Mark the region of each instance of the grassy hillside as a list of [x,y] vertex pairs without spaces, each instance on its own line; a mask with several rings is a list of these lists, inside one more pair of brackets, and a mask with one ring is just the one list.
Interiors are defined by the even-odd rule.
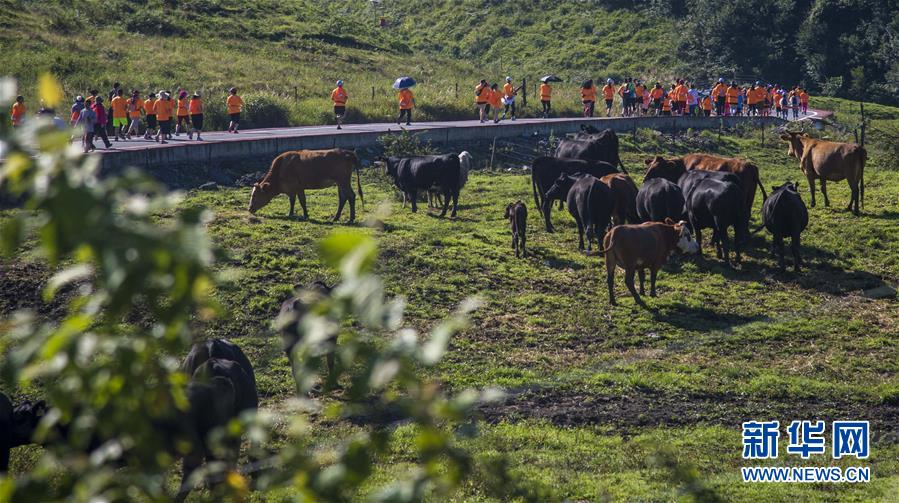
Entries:
[[[60,78],[68,95],[83,94],[92,87],[105,93],[115,81],[142,91],[179,88],[204,91],[210,127],[222,126],[226,89],[233,85],[239,87],[247,102],[247,126],[279,126],[289,124],[319,124],[333,119],[328,94],[337,78],[345,80],[351,96],[350,121],[386,121],[397,112],[391,83],[398,75],[413,75],[417,80],[418,119],[471,117],[474,85],[482,76],[496,82],[509,73],[517,79],[528,77],[532,87],[539,76],[553,71],[567,80],[556,89],[555,106],[560,113],[579,113],[577,84],[586,76],[600,78],[630,74],[654,76],[672,64],[658,47],[667,45],[666,25],[629,10],[610,10],[590,5],[586,16],[579,16],[581,3],[570,1],[539,8],[535,4],[517,3],[474,9],[474,3],[420,2],[411,10],[406,2],[386,1],[374,6],[369,2],[334,3],[299,0],[228,3],[210,0],[137,4],[120,0],[29,3],[25,9],[19,1],[0,0],[0,49],[4,54],[3,73],[17,77],[32,109],[39,105],[30,90],[38,75],[48,70]],[[382,15],[389,25],[379,28]]]
[[[451,388],[496,385],[509,389],[508,402],[485,409],[479,437],[463,441],[482,461],[498,454],[508,455],[515,474],[573,500],[612,500],[671,501],[679,496],[684,481],[666,467],[666,453],[695,468],[698,479],[729,501],[888,501],[899,484],[896,436],[899,315],[895,299],[868,300],[862,291],[899,280],[899,222],[895,208],[899,187],[892,172],[875,157],[866,172],[866,213],[858,219],[842,209],[850,194],[844,182],[830,185],[833,208],[815,207],[802,243],[807,269],[802,274],[778,273],[765,232],[754,237],[740,268],[726,269],[706,243],[706,259],[676,259],[659,274],[659,298],[647,300],[650,310],[639,309],[626,294],[620,270],[615,283],[621,306],[608,307],[601,258],[577,252],[574,222],[566,211],[554,213],[557,234],[544,233],[531,203],[529,177],[504,170],[475,172],[463,192],[459,219],[439,219],[423,208],[415,216],[401,206],[387,181],[372,171],[364,176],[368,218],[378,218],[379,227],[355,227],[378,238],[381,250],[377,268],[391,293],[407,297],[410,324],[429,328],[465,297],[479,293],[486,301],[472,328],[454,340],[452,350],[432,376]],[[288,365],[269,323],[293,285],[338,276],[319,261],[315,242],[339,226],[326,221],[336,206],[335,190],[309,192],[310,222],[286,219],[287,201],[281,197],[254,217],[245,212],[248,188],[231,188],[215,192],[190,192],[184,206],[209,206],[217,213],[208,230],[230,258],[221,265],[231,279],[217,290],[226,315],[200,328],[203,336],[232,338],[247,351],[255,365],[264,408],[281,414],[292,390]],[[841,461],[835,464],[872,466],[871,484],[816,485],[746,484],[739,481],[741,420],[805,419],[870,419],[874,429],[873,458],[864,462]],[[638,181],[645,156],[684,153],[697,148],[752,159],[760,165],[764,186],[801,178],[797,165],[770,131],[762,145],[757,133],[721,137],[708,133],[675,139],[640,130],[636,142],[628,135],[621,137],[624,161]],[[12,292],[9,306],[22,305],[23,292],[39,292],[41,261],[27,257],[4,266],[4,291]],[[511,252],[502,206],[519,198],[531,206],[528,241],[531,256],[517,261]],[[403,472],[408,465],[403,426],[398,441],[372,483],[377,484]],[[326,456],[336,439],[365,426],[313,417]],[[830,465],[829,456],[804,461],[784,454],[770,465]],[[477,477],[458,495],[458,501],[485,500]],[[14,471],[30,467],[27,448],[15,456]]]

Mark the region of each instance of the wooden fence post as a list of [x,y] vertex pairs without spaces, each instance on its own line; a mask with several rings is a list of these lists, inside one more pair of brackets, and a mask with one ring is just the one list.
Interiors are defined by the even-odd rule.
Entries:
[[521,88],[522,94],[522,107],[526,107],[527,105],[527,82],[526,77],[522,79],[522,84]]
[[458,82],[456,82],[455,85],[455,98],[458,99],[459,95]]
[[294,86],[294,97],[295,101],[298,101],[298,87],[296,86]]
[[859,141],[860,146],[864,147],[865,143],[866,129],[866,121],[864,108],[864,104],[860,102],[861,120],[861,126],[860,143]]
[[375,99],[375,86],[371,86],[371,91],[372,101],[376,100]]
[[494,161],[496,142],[496,137],[494,137],[493,140],[491,149],[491,153],[489,169],[491,169],[492,171]]

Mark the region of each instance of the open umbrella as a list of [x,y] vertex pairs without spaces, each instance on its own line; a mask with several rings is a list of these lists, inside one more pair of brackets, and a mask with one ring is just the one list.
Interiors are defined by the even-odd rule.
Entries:
[[406,89],[414,86],[417,84],[413,78],[406,76],[395,79],[393,86],[393,88],[398,90],[402,89]]
[[545,76],[540,79],[541,82],[562,82],[562,79],[552,74],[550,74]]

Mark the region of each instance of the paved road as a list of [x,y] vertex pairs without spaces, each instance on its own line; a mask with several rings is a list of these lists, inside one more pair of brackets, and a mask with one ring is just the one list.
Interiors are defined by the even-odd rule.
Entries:
[[[242,141],[277,137],[350,135],[362,133],[379,133],[398,130],[400,126],[395,123],[368,123],[366,124],[348,124],[338,131],[334,125],[324,126],[309,126],[242,130],[237,134],[225,132],[203,132],[203,141],[216,143]],[[175,137],[166,144],[162,144],[145,140],[142,137],[126,141],[113,142],[113,150],[127,151],[175,147],[191,143],[200,143],[195,139],[190,141],[185,133]],[[479,127],[483,125],[477,120],[413,122],[411,126],[401,126],[407,130],[416,131],[434,129]],[[543,124],[557,122],[571,122],[575,117],[545,119],[539,118],[526,118],[513,121],[508,120],[498,123],[498,127],[509,124]],[[810,110],[808,115],[793,120],[813,120],[831,112]],[[102,143],[95,140],[95,144],[102,150]]]

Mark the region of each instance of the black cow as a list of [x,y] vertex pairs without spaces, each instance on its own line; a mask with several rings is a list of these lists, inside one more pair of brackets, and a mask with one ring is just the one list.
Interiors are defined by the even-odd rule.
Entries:
[[[321,281],[315,281],[306,286],[301,294],[290,298],[282,303],[277,321],[280,331],[282,342],[282,348],[287,356],[293,369],[293,352],[295,347],[299,342],[301,338],[299,331],[299,322],[307,311],[308,305],[330,295],[333,287]],[[334,353],[329,351],[326,357],[327,367],[330,373],[334,365]]]
[[526,256],[526,239],[527,217],[527,209],[525,204],[520,199],[515,203],[510,203],[506,206],[505,213],[505,217],[509,222],[512,235],[512,246],[515,252],[516,257]]
[[591,175],[576,174],[572,175],[562,173],[547,193],[544,210],[546,212],[552,200],[566,195],[567,202],[569,211],[574,218],[578,226],[579,238],[579,249],[584,250],[584,235],[586,232],[588,252],[592,250],[592,242],[594,238],[601,250],[601,240],[609,226],[614,204],[613,194],[610,188],[599,179]]
[[47,407],[45,401],[26,401],[14,406],[8,397],[0,392],[0,472],[7,472],[9,463],[10,449],[16,447],[33,443],[32,437],[40,421],[47,412]]
[[13,407],[11,402],[5,394],[0,393],[0,472],[4,472],[8,471],[10,450],[13,446],[12,433],[15,424],[14,422]]
[[[740,182],[717,176],[704,176],[700,170],[691,170],[682,176],[679,184],[686,195],[685,197],[687,214],[691,226],[696,234],[696,240],[700,245],[699,253],[701,257],[701,229],[710,227],[713,231],[712,240],[716,247],[717,256],[722,259],[729,265],[729,248],[727,234],[728,227],[734,227],[734,247],[737,263],[740,259],[740,246],[748,237],[748,219],[744,216],[743,192]],[[736,177],[729,173],[725,175]]]
[[575,139],[564,139],[560,141],[555,153],[555,157],[579,159],[591,161],[603,161],[621,167],[622,172],[627,173],[621,161],[619,154],[619,141],[616,133],[610,129],[606,129],[597,134],[588,134],[580,133]]
[[[551,212],[551,203],[554,199],[547,199],[547,194],[550,188],[562,174],[570,174],[581,173],[600,178],[609,174],[620,173],[616,167],[606,162],[599,162],[553,157],[537,157],[532,163],[532,189],[536,207],[541,210],[544,216],[547,232],[553,232],[553,227],[550,220]],[[563,193],[557,193],[559,201],[565,201],[567,194]]]
[[798,192],[797,184],[788,182],[778,187],[773,187],[773,192],[764,202],[762,208],[762,224],[773,234],[772,253],[777,254],[780,269],[785,271],[784,250],[784,237],[791,237],[791,248],[794,260],[794,271],[801,272],[802,261],[800,253],[800,234],[808,225],[808,211],[806,206]]
[[[236,388],[236,392],[240,399],[238,412],[259,407],[254,370],[249,360],[240,348],[229,341],[221,339],[213,339],[195,343],[182,363],[181,370],[190,376],[199,377],[198,372],[208,362],[215,360],[214,368],[220,370],[224,369],[223,362],[232,362],[237,366],[227,365],[228,376]],[[211,368],[206,366],[207,371]]]
[[636,201],[637,213],[641,222],[664,222],[666,218],[676,221],[685,220],[685,201],[681,187],[663,178],[653,178],[643,183],[638,192]]
[[461,171],[459,155],[451,154],[402,158],[390,157],[385,160],[387,174],[393,179],[395,184],[404,193],[404,205],[405,198],[412,199],[412,212],[417,212],[417,196],[419,191],[427,191],[434,189],[443,196],[444,200],[440,217],[445,217],[451,197],[453,202],[452,218],[456,216],[458,205],[458,198],[461,187]]

